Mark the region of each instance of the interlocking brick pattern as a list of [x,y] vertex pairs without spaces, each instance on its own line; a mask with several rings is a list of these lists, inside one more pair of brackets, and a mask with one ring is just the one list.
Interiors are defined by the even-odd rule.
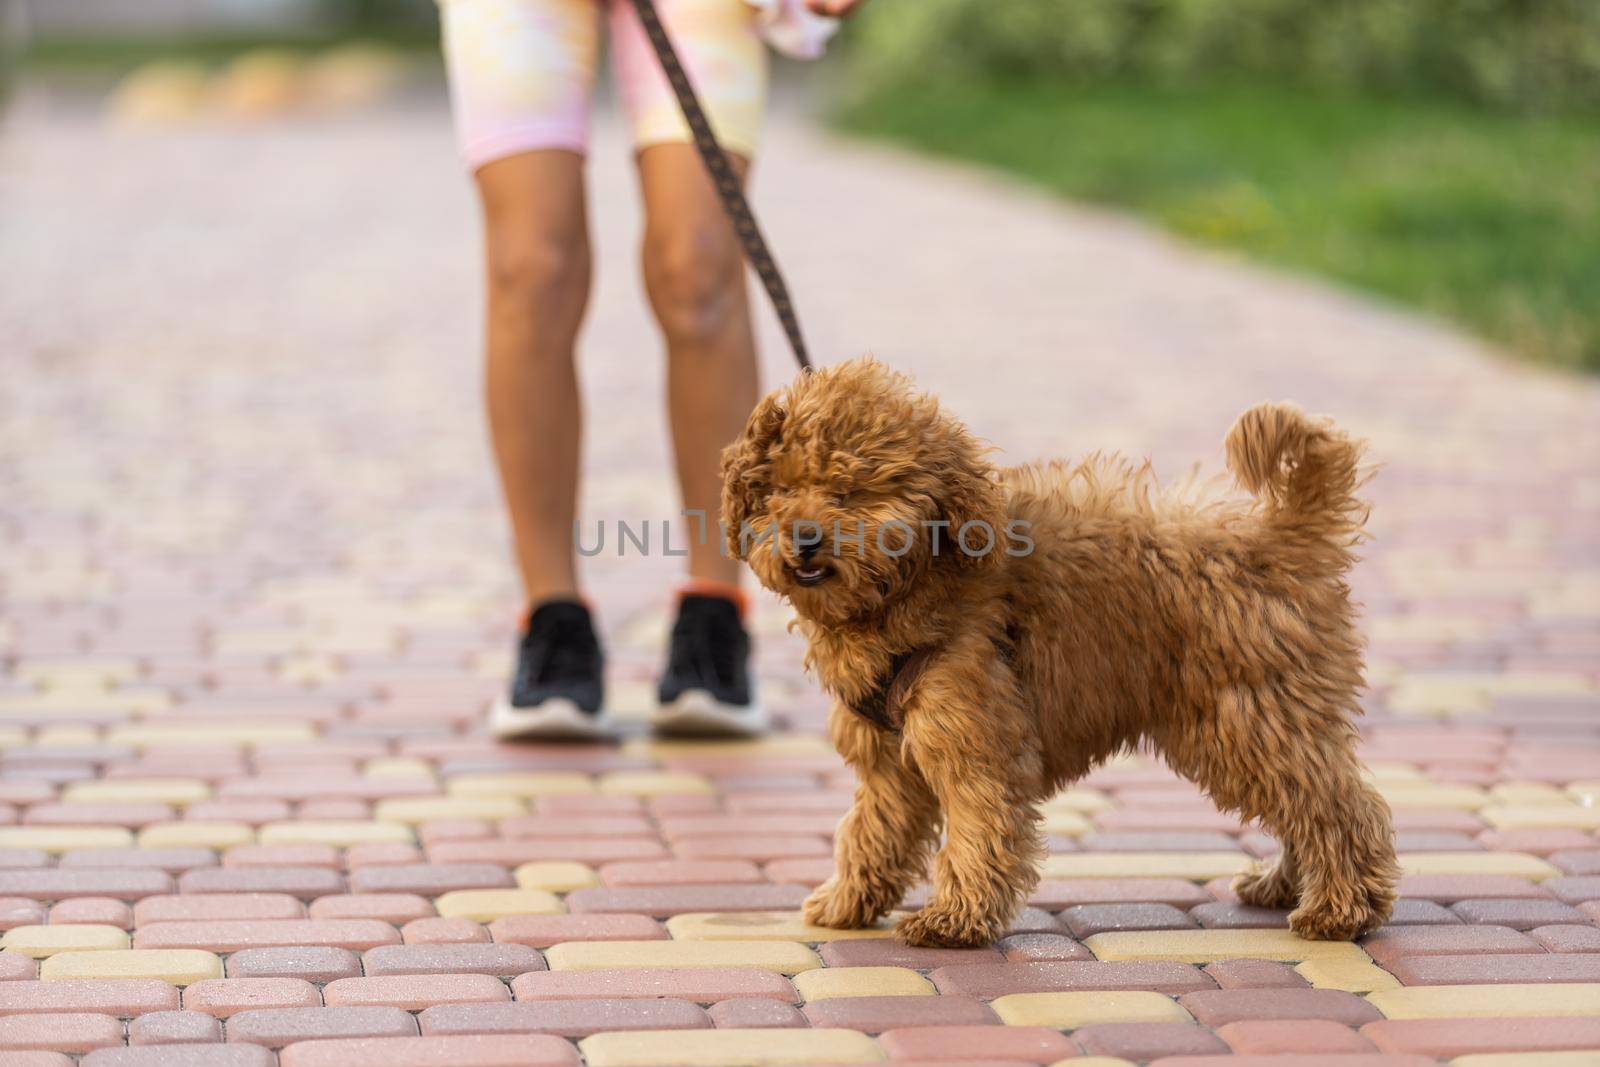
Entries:
[[[612,702],[631,733],[617,747],[496,746],[480,730],[484,707],[507,669],[515,605],[476,403],[476,224],[437,100],[357,121],[109,134],[72,97],[23,98],[0,169],[0,413],[0,1067],[361,1067],[922,1062],[1408,1065],[1597,1063],[1600,1029],[1600,388],[1499,362],[1448,332],[1338,294],[1183,250],[1122,221],[1066,209],[992,181],[826,140],[781,109],[756,195],[824,359],[870,348],[917,373],[1011,456],[1117,447],[1152,453],[1164,472],[1210,461],[1233,414],[1266,395],[1337,413],[1386,466],[1371,487],[1373,539],[1355,579],[1372,645],[1363,755],[1395,810],[1406,874],[1394,923],[1358,944],[1303,943],[1279,913],[1238,906],[1227,878],[1276,846],[1138,755],[1100,770],[1047,805],[1047,876],[1010,935],[988,950],[910,950],[881,929],[848,935],[806,926],[797,905],[830,870],[830,835],[853,781],[820,734],[824,710],[776,602],[758,607],[761,676],[781,728],[765,741],[720,744],[652,740],[642,730],[679,560],[602,555],[586,562],[610,653]],[[607,123],[591,164],[601,279],[586,341],[591,521],[675,515],[658,423],[660,361],[628,270],[637,219],[622,146]],[[767,322],[769,381],[787,373]]]

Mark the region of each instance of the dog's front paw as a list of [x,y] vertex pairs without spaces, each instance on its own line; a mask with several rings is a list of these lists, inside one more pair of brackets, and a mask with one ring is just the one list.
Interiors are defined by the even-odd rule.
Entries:
[[946,948],[968,948],[988,946],[998,938],[1004,925],[1001,921],[970,912],[930,905],[900,921],[896,928],[897,935],[908,944],[915,947]]
[[846,882],[829,879],[806,899],[802,907],[803,916],[809,924],[834,929],[858,929],[870,926],[889,912],[893,904],[881,904],[869,893]]
[[1296,905],[1300,890],[1281,860],[1270,865],[1262,865],[1235,878],[1232,883],[1232,888],[1239,902],[1248,906],[1263,908],[1289,908]]

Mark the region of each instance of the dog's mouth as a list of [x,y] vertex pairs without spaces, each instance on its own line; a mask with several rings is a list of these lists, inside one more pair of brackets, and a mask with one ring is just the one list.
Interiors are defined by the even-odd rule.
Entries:
[[824,583],[834,575],[834,570],[829,564],[818,562],[809,562],[789,568],[795,582],[802,586],[815,586]]

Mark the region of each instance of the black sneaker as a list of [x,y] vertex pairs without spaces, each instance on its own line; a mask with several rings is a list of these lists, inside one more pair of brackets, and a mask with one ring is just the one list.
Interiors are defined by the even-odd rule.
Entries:
[[765,732],[768,724],[766,712],[756,700],[749,671],[750,641],[735,604],[725,597],[686,594],[681,597],[666,666],[658,691],[659,705],[651,721],[659,733],[706,736],[756,736]]
[[590,740],[611,736],[600,712],[603,698],[603,656],[588,609],[580,603],[567,600],[544,601],[531,615],[519,645],[517,662],[508,697],[498,699],[491,710],[490,729],[500,739],[540,738]]

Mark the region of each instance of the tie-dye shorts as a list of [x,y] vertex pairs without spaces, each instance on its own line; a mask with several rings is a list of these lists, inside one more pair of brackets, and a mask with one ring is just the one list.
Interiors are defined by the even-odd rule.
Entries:
[[[691,139],[676,102],[629,0],[439,0],[443,40],[458,138],[463,157],[471,168],[524,151],[553,148],[586,151],[589,106],[595,85],[602,25],[609,39],[609,56],[618,93],[637,147]],[[743,0],[656,0],[661,18],[721,141],[733,152],[753,156],[759,134],[767,84],[767,58],[754,9]]]

